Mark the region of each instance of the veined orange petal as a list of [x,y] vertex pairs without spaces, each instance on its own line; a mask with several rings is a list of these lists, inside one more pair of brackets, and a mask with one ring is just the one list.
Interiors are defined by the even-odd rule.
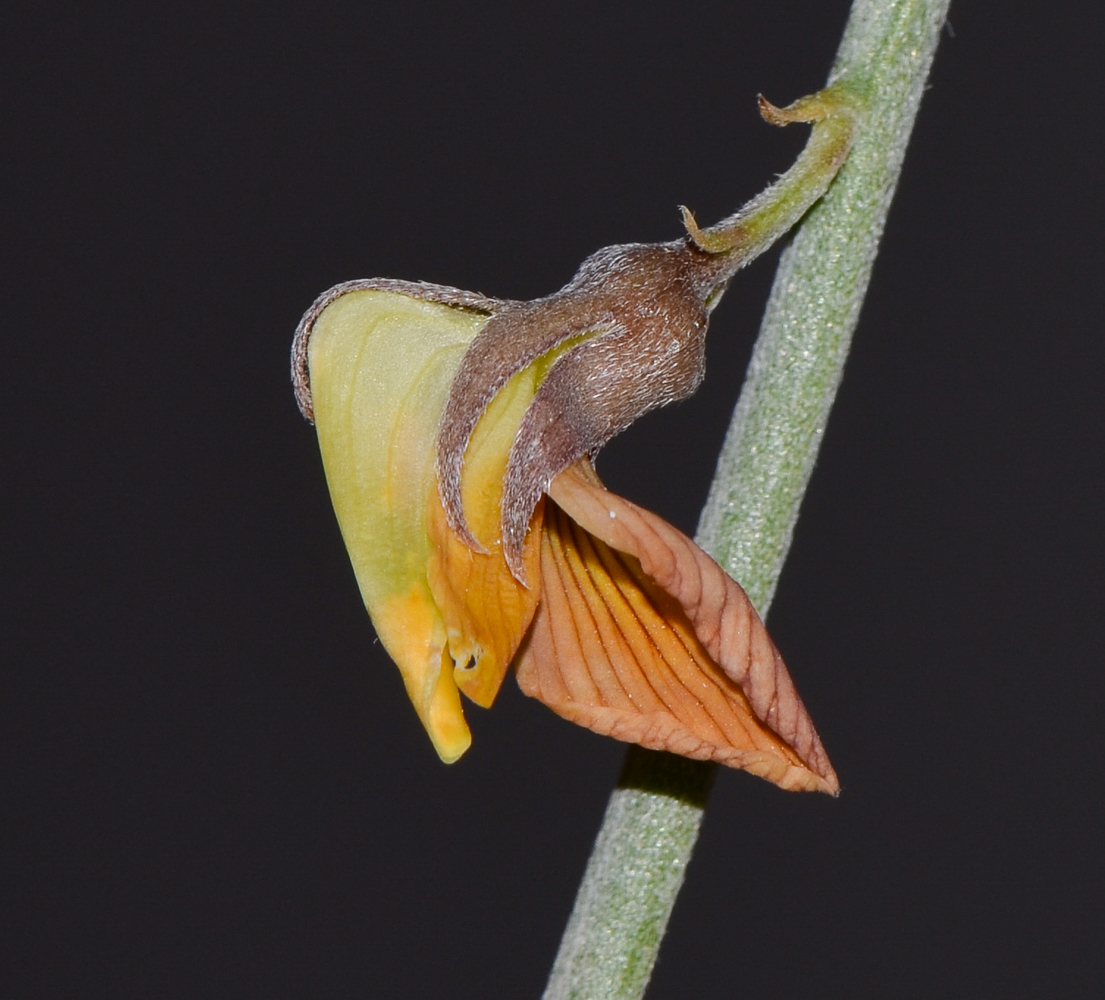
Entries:
[[566,718],[616,738],[748,770],[787,789],[837,792],[840,786],[810,719],[761,620],[738,585],[692,541],[662,519],[605,490],[585,459],[554,479],[545,513],[541,565],[543,599],[516,666],[520,687]]

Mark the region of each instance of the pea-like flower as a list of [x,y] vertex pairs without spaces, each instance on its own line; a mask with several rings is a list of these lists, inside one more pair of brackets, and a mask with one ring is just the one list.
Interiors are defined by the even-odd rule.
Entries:
[[506,301],[436,285],[380,279],[346,282],[324,293],[301,320],[293,348],[293,373],[300,409],[315,422],[333,503],[361,591],[380,640],[399,667],[411,700],[441,759],[452,763],[471,745],[459,694],[490,707],[512,663],[521,689],[570,720],[622,740],[748,770],[788,789],[837,792],[838,780],[784,664],[743,589],[694,542],[657,516],[604,489],[590,462],[601,446],[646,411],[691,394],[702,381],[704,339],[710,313],[736,270],[764,250],[821,196],[847,154],[857,122],[855,98],[839,85],[780,110],[760,99],[769,122],[816,122],[806,150],[788,173],[729,220],[703,231],[684,209],[688,237],[668,243],[613,246],[590,256],[564,290],[531,302]]

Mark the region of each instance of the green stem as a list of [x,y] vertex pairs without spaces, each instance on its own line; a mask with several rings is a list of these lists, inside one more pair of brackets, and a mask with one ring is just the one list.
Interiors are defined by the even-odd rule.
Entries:
[[[847,161],[823,200],[813,209],[783,255],[744,386],[719,461],[716,476],[699,524],[698,541],[741,583],[762,615],[768,612],[847,355],[910,134],[948,6],[948,0],[855,0],[829,83],[844,79],[865,99],[865,118]],[[631,747],[618,787],[612,795],[544,996],[546,1000],[635,1000],[643,995],[700,826],[714,767]]]

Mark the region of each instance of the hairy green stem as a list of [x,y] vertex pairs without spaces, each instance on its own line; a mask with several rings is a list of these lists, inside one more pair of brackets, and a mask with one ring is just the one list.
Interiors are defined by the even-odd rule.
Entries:
[[[813,209],[783,255],[743,389],[719,461],[716,476],[699,524],[698,540],[743,586],[763,616],[770,605],[841,375],[949,0],[855,0],[829,82],[845,79],[866,103],[863,123],[846,164],[821,202]],[[631,747],[619,784],[612,796],[546,989],[543,1000],[635,1000],[643,995],[697,836],[714,766]]]

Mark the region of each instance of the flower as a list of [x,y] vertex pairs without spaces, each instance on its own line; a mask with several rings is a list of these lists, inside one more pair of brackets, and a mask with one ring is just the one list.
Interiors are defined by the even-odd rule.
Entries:
[[459,694],[490,707],[512,662],[522,689],[568,719],[616,738],[748,770],[789,789],[838,791],[837,778],[779,654],[745,593],[701,548],[664,520],[605,490],[590,463],[595,451],[642,413],[693,392],[702,379],[704,338],[710,312],[737,268],[763,250],[823,193],[850,146],[856,118],[848,94],[829,90],[780,110],[760,100],[769,121],[817,121],[804,157],[779,182],[731,219],[703,232],[685,210],[688,237],[669,243],[609,247],[589,257],[564,290],[532,302],[505,301],[442,286],[382,279],[347,282],[323,294],[301,320],[293,348],[293,373],[300,407],[316,426],[333,503],[367,609],[382,642],[399,667],[412,702],[441,759],[452,763],[471,745]]

